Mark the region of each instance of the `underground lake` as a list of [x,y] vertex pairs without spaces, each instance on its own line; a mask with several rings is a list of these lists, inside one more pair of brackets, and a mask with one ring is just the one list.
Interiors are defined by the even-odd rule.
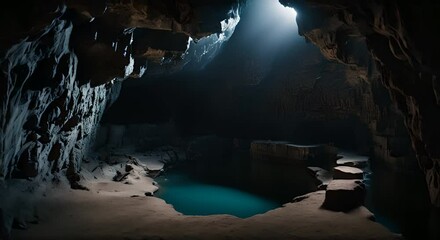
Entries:
[[268,211],[281,206],[278,202],[240,189],[209,183],[197,178],[192,178],[187,172],[175,169],[168,172],[163,176],[157,179],[160,186],[160,190],[156,196],[163,199],[168,203],[173,205],[176,210],[186,215],[201,215],[224,214],[228,214],[242,218],[248,217]]
[[[276,178],[259,174],[255,177],[255,166],[251,167],[253,161],[246,155],[234,153],[230,156],[222,158],[222,160],[211,161],[210,164],[204,165],[202,160],[198,164],[199,168],[195,169],[189,165],[184,164],[169,168],[162,175],[155,179],[159,185],[159,189],[155,196],[164,200],[169,204],[173,205],[174,209],[184,215],[203,215],[226,214],[242,218],[246,218],[278,208],[291,201],[296,197],[307,193],[307,189],[294,184],[299,181],[303,184],[310,180],[301,171],[293,170],[288,167],[273,165],[269,167],[265,166],[266,172],[275,172]],[[395,233],[404,235],[409,239],[417,239],[421,231],[426,233],[422,236],[428,239],[436,234],[435,226],[440,221],[431,217],[435,215],[429,207],[427,200],[423,201],[407,193],[412,192],[424,192],[423,178],[419,175],[408,176],[407,174],[378,169],[370,170],[370,163],[363,168],[364,172],[364,181],[367,191],[365,205],[375,216],[375,221],[383,225],[389,230]],[[368,157],[345,152],[342,154],[351,159],[364,159]],[[390,191],[394,183],[400,186],[397,190]],[[289,174],[297,176],[292,178],[286,178]],[[391,184],[382,184],[387,181]]]

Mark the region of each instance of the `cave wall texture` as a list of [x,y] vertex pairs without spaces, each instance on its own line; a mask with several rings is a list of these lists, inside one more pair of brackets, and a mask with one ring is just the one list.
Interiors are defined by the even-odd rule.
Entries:
[[[159,76],[149,76],[143,81],[125,81],[119,99],[104,115],[102,124],[166,123],[171,119],[183,135],[216,134],[227,137],[251,139],[266,139],[291,141],[301,144],[313,144],[319,142],[332,142],[341,148],[351,149],[372,157],[372,163],[376,166],[381,164],[398,171],[419,171],[411,145],[409,136],[399,110],[391,103],[388,91],[381,85],[381,76],[365,43],[362,39],[355,43],[358,65],[349,65],[324,58],[318,47],[305,41],[297,32],[296,22],[287,22],[284,18],[270,17],[272,9],[268,9],[264,20],[259,20],[265,7],[270,7],[277,1],[260,0],[247,2],[242,12],[240,22],[230,40],[222,49],[221,53],[202,70],[191,72],[185,71],[171,75]],[[277,41],[276,47],[269,47],[266,41]],[[137,105],[143,111],[137,111],[126,107]],[[252,39],[264,35],[260,42]],[[145,100],[139,102],[139,95]],[[279,32],[283,32],[280,38]]]
[[[239,6],[234,0],[217,0],[208,2],[201,0],[140,0],[104,1],[68,0],[32,1],[14,1],[0,10],[0,63],[2,71],[0,75],[0,125],[0,178],[46,179],[61,172],[67,175],[73,187],[77,187],[78,173],[83,156],[87,152],[103,112],[115,99],[119,92],[121,81],[129,77],[140,77],[151,68],[155,71],[165,63],[166,71],[181,67],[179,60],[187,49],[191,38],[197,39],[225,31],[220,22],[228,18],[228,11]],[[393,101],[402,113],[420,166],[425,173],[432,203],[440,207],[440,142],[437,138],[440,133],[439,123],[440,86],[437,78],[439,66],[437,43],[440,39],[434,34],[439,24],[437,15],[440,5],[429,1],[408,2],[404,1],[292,0],[280,0],[283,4],[295,7],[300,34],[320,48],[324,56],[350,66],[356,75],[364,75],[367,82],[377,78],[388,90]],[[384,157],[397,156],[394,161],[398,163],[400,153],[387,152],[393,144],[398,145],[404,137],[399,125],[388,108],[371,110],[377,114],[361,117],[365,119],[373,116],[387,120],[385,126],[375,118],[366,121],[376,134],[377,142],[382,142]],[[380,77],[374,77],[373,65],[377,67]],[[365,57],[367,51],[375,63]]]
[[[215,134],[226,137],[250,139],[266,139],[291,141],[301,144],[314,144],[318,142],[334,142],[338,147],[350,149],[373,156],[372,162],[400,171],[417,171],[417,162],[411,148],[409,136],[400,113],[391,103],[388,92],[380,83],[381,76],[372,63],[368,73],[366,68],[362,70],[325,59],[317,47],[298,36],[285,44],[287,48],[273,60],[273,66],[258,84],[248,84],[248,78],[238,70],[233,70],[236,64],[229,59],[236,59],[240,62],[255,61],[250,51],[237,52],[249,43],[236,41],[235,37],[243,35],[241,24],[218,57],[202,71],[156,78],[150,78],[146,81],[125,81],[117,102],[105,113],[101,123],[118,125],[142,123],[161,124],[172,120],[182,135]],[[365,45],[363,56],[369,61],[369,55]],[[126,107],[136,105],[143,111],[137,111]],[[244,10],[240,24],[247,22]],[[144,95],[141,102],[137,97]]]
[[166,66],[168,70],[181,66],[175,64],[187,50],[192,40],[216,34],[221,34],[230,27],[226,21],[232,17],[230,11],[238,8],[238,1],[212,1],[208,4],[198,0],[104,1],[75,1],[14,1],[0,9],[0,63],[2,71],[0,75],[0,125],[0,180],[11,179],[48,180],[55,176],[67,176],[73,188],[81,187],[78,183],[81,163],[93,140],[96,129],[104,111],[117,97],[120,91],[121,81],[129,77],[139,78],[147,71],[147,64],[154,66]]
[[294,6],[298,13],[297,20],[300,34],[319,47],[326,57],[360,69],[366,66],[359,54],[357,46],[365,42],[382,76],[381,80],[383,85],[387,88],[393,101],[402,113],[420,166],[425,173],[432,204],[440,207],[440,142],[438,138],[440,131],[438,124],[440,120],[438,72],[440,68],[438,57],[440,50],[438,46],[439,37],[436,33],[440,23],[438,15],[440,3],[431,1],[359,1],[337,0],[332,1],[316,0],[280,0],[282,4]]

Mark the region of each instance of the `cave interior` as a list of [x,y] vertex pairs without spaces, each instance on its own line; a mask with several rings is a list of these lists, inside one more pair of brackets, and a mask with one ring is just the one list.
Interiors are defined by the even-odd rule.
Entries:
[[0,116],[0,239],[341,239],[440,239],[440,83],[437,79],[440,67],[439,55],[440,3],[426,0],[413,1],[287,0],[26,0],[5,2],[0,10]]

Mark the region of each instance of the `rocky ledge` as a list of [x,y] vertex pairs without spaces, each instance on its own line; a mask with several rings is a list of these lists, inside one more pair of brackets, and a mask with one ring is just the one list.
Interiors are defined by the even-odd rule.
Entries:
[[[440,207],[440,142],[438,138],[440,130],[437,126],[440,121],[439,94],[439,86],[438,79],[440,63],[437,59],[440,52],[439,42],[440,36],[432,34],[432,29],[439,29],[438,13],[440,9],[440,4],[429,1],[360,1],[339,0],[335,1],[317,0],[304,1],[300,0],[280,0],[283,4],[292,6],[298,11],[297,20],[300,34],[320,48],[322,53],[328,58],[350,66],[358,70],[360,75],[366,70],[371,73],[377,67],[381,76],[381,82],[387,89],[394,103],[402,113],[420,166],[425,173],[432,203]],[[393,165],[399,164],[399,151],[395,151]],[[366,61],[365,54],[358,49],[364,49],[371,57],[372,61]],[[400,141],[397,137],[394,141]]]

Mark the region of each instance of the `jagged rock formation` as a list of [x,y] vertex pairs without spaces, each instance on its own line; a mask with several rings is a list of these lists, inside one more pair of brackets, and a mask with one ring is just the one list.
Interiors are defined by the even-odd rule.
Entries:
[[[0,77],[1,118],[0,137],[0,178],[45,178],[63,170],[75,184],[82,157],[93,138],[95,128],[104,110],[117,96],[120,85],[119,81],[129,77],[141,77],[147,70],[147,61],[155,73],[165,62],[166,71],[182,68],[182,55],[192,43],[191,39],[196,39],[233,29],[233,22],[224,21],[231,7],[236,7],[237,1],[211,1],[208,6],[202,0],[132,1],[64,1],[53,0],[49,1],[27,1],[13,2],[1,9],[0,20],[0,63],[2,70]],[[281,0],[285,4],[292,4],[299,11],[298,20],[301,34],[320,48],[327,58],[339,61],[350,66],[355,76],[362,76],[373,90],[365,96],[381,97],[374,91],[377,79],[384,84],[402,113],[421,167],[425,172],[433,204],[440,205],[440,144],[437,140],[440,130],[436,125],[440,121],[439,104],[439,84],[437,79],[439,63],[436,57],[440,50],[436,45],[439,37],[421,38],[437,28],[436,15],[440,9],[439,4],[431,4],[426,1],[411,3],[393,1],[359,2],[340,0],[330,2],[319,0]],[[398,164],[401,156],[405,155],[405,134],[394,110],[380,105],[366,110],[368,114],[364,116],[373,132],[377,154],[392,160],[392,164]],[[341,101],[339,96],[324,96],[320,99],[298,99],[316,106],[324,102],[334,107],[344,107],[341,112],[347,112],[360,102]],[[225,36],[221,34],[210,42],[217,42]],[[381,74],[379,78],[375,77],[375,66]],[[368,103],[371,99],[367,97],[360,103]],[[375,104],[365,104],[365,108],[371,108]],[[355,93],[353,98],[365,95]]]
[[[5,85],[2,89],[1,128],[0,154],[2,159],[1,166],[1,178],[27,178],[44,177],[52,173],[58,172],[62,169],[68,169],[68,175],[74,179],[83,155],[89,144],[95,128],[107,104],[111,101],[113,93],[117,93],[118,89],[113,81],[94,87],[89,83],[81,84],[77,79],[78,57],[70,47],[73,29],[73,24],[61,18],[66,12],[66,8],[61,6],[54,14],[52,21],[27,38],[21,39],[8,49],[1,49],[5,52],[1,60],[3,71],[1,82]],[[123,72],[120,77],[127,77]]]
[[358,50],[361,45],[365,43],[381,74],[381,81],[388,90],[394,102],[402,113],[420,166],[426,174],[426,179],[430,192],[431,200],[434,205],[440,206],[440,143],[438,139],[440,129],[437,125],[440,119],[437,75],[439,70],[438,56],[440,49],[437,44],[439,37],[432,34],[433,29],[438,29],[438,13],[440,5],[429,1],[351,1],[343,0],[331,1],[311,0],[307,1],[299,0],[280,0],[284,4],[294,6],[298,13],[297,20],[300,34],[318,46],[326,57],[354,67],[363,68],[367,66]]
[[222,35],[226,31],[232,31],[238,20],[230,21],[226,19],[238,16],[230,9],[237,9],[237,1],[214,1],[215,8],[200,1],[176,0],[172,1],[35,1],[15,2],[1,8],[0,61],[2,69],[0,76],[1,121],[0,132],[0,179],[19,178],[46,179],[60,172],[65,172],[74,187],[78,187],[76,183],[81,162],[93,139],[95,130],[104,110],[118,95],[121,80],[130,77],[141,77],[147,70],[147,62],[158,67],[168,63],[167,70],[177,67],[183,67],[177,63],[184,58],[192,39],[199,39],[215,33]]

